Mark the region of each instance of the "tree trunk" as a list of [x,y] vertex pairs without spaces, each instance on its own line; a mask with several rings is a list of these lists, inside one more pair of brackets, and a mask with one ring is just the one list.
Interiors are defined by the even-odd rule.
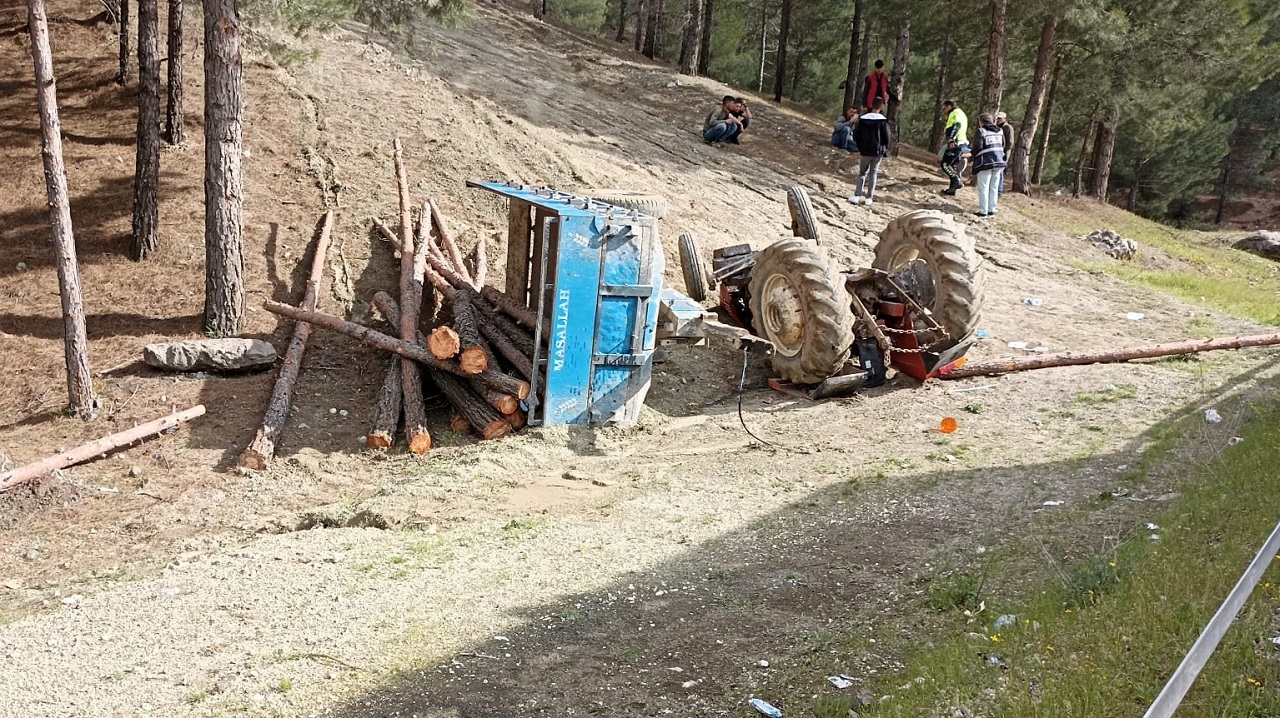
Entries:
[[464,381],[443,372],[434,372],[431,378],[460,415],[466,418],[473,428],[486,440],[498,438],[510,433],[512,426]]
[[1134,169],[1134,176],[1133,183],[1130,188],[1127,206],[1128,212],[1136,212],[1139,194],[1139,190],[1141,171],[1144,161],[1135,158]]
[[546,12],[546,0],[533,0],[533,13],[535,18],[542,19]]
[[468,290],[459,290],[455,295],[453,303],[453,326],[460,339],[461,347],[459,355],[459,363],[465,374],[472,375],[480,373],[489,368],[488,356],[481,344],[479,323],[473,303],[474,293]]
[[1029,195],[1029,164],[1031,151],[1046,93],[1057,25],[1059,21],[1059,15],[1055,12],[1046,17],[1043,26],[1031,85],[1029,98],[1012,154],[1010,165],[1013,191]]
[[[300,321],[304,321],[323,328],[350,336],[376,349],[391,352],[416,361],[431,369],[466,377],[457,362],[436,360],[422,345],[401,340],[361,325],[345,321],[337,317],[320,312],[311,312],[289,305],[267,300],[263,306],[266,311]],[[492,369],[474,377],[493,388],[525,400],[530,394],[530,384]]]
[[1085,175],[1090,154],[1090,147],[1097,129],[1097,118],[1098,106],[1096,102],[1090,114],[1087,127],[1082,140],[1081,147],[1076,166],[1073,191],[1073,197],[1080,197],[1083,191]]
[[757,92],[763,92],[767,53],[767,40],[769,0],[761,0],[760,53],[757,82]]
[[992,0],[992,8],[986,72],[983,87],[980,112],[995,114],[1000,108],[1002,100],[1004,79],[1005,40],[1008,0]]
[[119,0],[118,20],[119,24],[117,30],[119,57],[119,67],[116,82],[121,85],[125,85],[129,74],[130,42],[129,15],[129,7],[128,0]]
[[1094,172],[1090,189],[1091,196],[1105,203],[1108,197],[1109,182],[1116,138],[1115,129],[1116,122],[1113,116],[1099,123],[1097,139],[1095,145],[1095,155]]
[[619,10],[617,27],[615,41],[620,43],[625,40],[625,33],[628,14],[628,0],[619,0]]
[[944,44],[940,58],[938,74],[933,101],[933,119],[930,132],[929,147],[931,152],[939,152],[941,148],[944,129],[946,119],[942,111],[942,103],[947,99],[948,85],[948,74],[954,50],[954,45],[952,33],[944,33]]
[[[296,323],[291,341],[288,347],[261,426],[254,438],[238,458],[237,465],[242,468],[257,470],[265,470],[273,458],[288,415],[294,389],[312,327],[306,323]],[[323,279],[325,265],[335,214],[330,210],[323,217],[320,232],[313,251],[311,270],[300,307],[314,311],[318,306],[319,286]]]
[[[76,448],[0,474],[0,494],[23,483],[40,477],[52,471],[90,460],[113,450],[161,433],[173,428],[182,422],[205,414],[204,405],[197,405],[191,408],[93,441]],[[38,2],[43,5],[43,0],[29,0],[29,5],[34,6]],[[40,15],[43,19],[43,6]]]
[[1280,333],[1258,335],[1189,340],[1129,348],[1082,351],[1070,351],[1032,356],[1007,357],[970,362],[940,376],[945,379],[953,379],[1021,371],[1039,368],[1123,362],[1139,359],[1181,355],[1209,351],[1280,345]]
[[910,49],[910,16],[906,15],[903,21],[895,47],[894,62],[889,80],[889,99],[887,115],[891,128],[891,152],[894,156],[898,155],[900,139],[900,125],[899,121],[903,94],[905,86],[907,67]]
[[1038,185],[1042,182],[1043,169],[1053,125],[1054,112],[1056,104],[1058,85],[1063,62],[1063,56],[1059,55],[1056,59],[1049,90],[1045,112],[1044,126],[1037,144],[1034,162],[1030,179],[1031,184]]
[[702,9],[700,0],[687,0],[686,5],[679,62],[679,72],[688,75],[694,74],[697,68],[699,48],[701,44],[699,35],[702,28],[701,15]]
[[1230,189],[1232,162],[1231,152],[1228,150],[1228,154],[1223,158],[1217,191],[1217,199],[1214,223],[1221,226],[1224,217],[1225,209]]
[[185,141],[183,106],[183,66],[182,62],[183,44],[183,0],[168,0],[167,75],[167,94],[165,139],[169,145],[182,145]]
[[[857,75],[859,82],[866,76],[870,62],[870,51],[872,40],[874,36],[872,32],[873,19],[870,13],[866,13],[863,24],[863,33],[857,67]],[[861,92],[861,88],[857,91]]]
[[[430,219],[435,228],[441,244],[448,253],[448,257],[460,277],[469,285],[474,286],[475,282],[468,272],[463,255],[452,234],[448,229],[445,220],[436,203],[432,199],[428,204],[430,212]],[[424,241],[429,236],[424,232]]]
[[402,378],[401,374],[402,360],[397,356],[393,356],[390,361],[374,412],[374,418],[369,432],[366,437],[366,448],[390,448],[394,443],[394,438],[401,418],[402,402]]
[[854,0],[854,6],[850,32],[848,64],[845,83],[844,95],[841,108],[843,110],[856,105],[861,105],[858,95],[862,78],[862,68],[857,65],[860,54],[860,43],[865,0]]
[[636,52],[641,52],[644,40],[647,12],[647,6],[649,3],[656,2],[656,0],[637,0],[636,4],[635,13],[636,20],[633,41],[633,50]]
[[[400,309],[398,317],[388,319],[397,327],[401,340],[412,343],[419,342],[418,320],[422,299],[422,286],[428,252],[426,244],[428,216],[421,217],[424,241],[415,248],[412,230],[411,205],[400,140],[396,137],[393,141],[393,161],[397,181],[400,217],[401,270],[400,275]],[[405,434],[410,453],[423,454],[429,452],[432,442],[426,423],[422,378],[418,365],[406,358],[402,363],[401,372]]]
[[643,47],[643,54],[650,59],[655,59],[659,46],[659,34],[663,0],[647,0],[646,4],[647,12],[645,37]]
[[139,75],[136,156],[133,205],[131,258],[136,261],[148,258],[158,248],[158,183],[160,140],[160,100],[158,44],[158,0],[138,0],[138,57]]
[[448,326],[439,326],[426,337],[426,345],[428,350],[436,359],[445,360],[456,357],[461,349],[460,336],[454,329]]
[[702,23],[697,64],[697,74],[705,77],[709,75],[709,67],[714,26],[713,21],[713,14],[714,0],[704,0],[702,12]]
[[206,285],[204,331],[212,337],[232,336],[242,329],[245,316],[244,266],[242,242],[243,225],[242,216],[243,190],[242,161],[243,124],[242,92],[243,85],[238,13],[235,0],[204,0],[205,51],[205,205]]
[[54,251],[56,257],[64,327],[64,348],[70,409],[76,415],[87,421],[94,417],[94,401],[89,362],[85,321],[61,140],[62,135],[56,96],[56,86],[52,63],[45,0],[28,0],[29,27],[42,135],[42,155]]
[[502,312],[521,325],[532,331],[536,329],[537,319],[535,314],[526,308],[522,307],[508,296],[492,287],[482,287],[481,296],[498,310]]
[[774,79],[774,101],[780,103],[782,99],[787,67],[787,47],[789,40],[793,0],[782,0],[780,25],[776,55]]

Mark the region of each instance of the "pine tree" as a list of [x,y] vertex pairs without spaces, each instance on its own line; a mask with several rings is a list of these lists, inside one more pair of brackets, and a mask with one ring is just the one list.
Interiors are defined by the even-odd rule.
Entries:
[[204,327],[207,334],[217,337],[233,336],[243,328],[245,313],[242,206],[243,81],[239,25],[236,0],[204,0],[205,56],[205,211],[206,281]]

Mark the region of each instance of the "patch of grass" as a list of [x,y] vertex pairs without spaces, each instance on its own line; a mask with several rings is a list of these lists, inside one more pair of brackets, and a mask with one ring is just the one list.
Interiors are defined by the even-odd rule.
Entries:
[[517,540],[528,537],[534,536],[543,522],[539,519],[534,517],[529,517],[521,519],[513,519],[503,526],[502,530],[506,538],[513,540]]
[[[995,629],[989,618],[981,624],[965,622],[957,613],[932,633],[949,637],[911,653],[906,671],[878,678],[871,687],[874,694],[894,696],[863,711],[868,715],[909,717],[944,714],[963,705],[976,715],[1062,717],[1139,714],[1150,703],[1276,523],[1280,494],[1280,453],[1280,410],[1279,406],[1259,417],[1243,434],[1244,440],[1204,467],[1186,470],[1180,500],[1154,522],[1161,528],[1152,531],[1140,523],[1104,552],[1066,568],[1051,564],[1039,589],[1020,597],[1002,597],[1001,612],[1016,615],[1015,623]],[[1275,560],[1189,693],[1178,715],[1238,718],[1280,715],[1280,664],[1269,639],[1280,631],[1280,619],[1272,610],[1280,601],[1280,560]],[[966,606],[981,594],[971,578],[955,573],[947,580],[929,582],[929,602],[938,606]],[[1143,459],[1159,454],[1166,458],[1178,437],[1192,437],[1183,420],[1156,436]],[[910,692],[896,688],[911,683]],[[1145,475],[1149,463],[1137,468]]]
[[1137,387],[1132,384],[1121,384],[1119,385],[1109,385],[1097,392],[1079,391],[1073,398],[1072,403],[1076,405],[1091,405],[1104,404],[1129,400],[1137,397]]
[[208,690],[198,690],[188,694],[184,698],[184,702],[189,705],[196,705],[206,700],[209,696]]
[[[1131,262],[1102,260],[1084,263],[1080,268],[1090,271],[1099,271],[1122,280],[1155,288],[1196,304],[1212,307],[1233,315],[1252,319],[1264,324],[1280,325],[1280,269],[1274,263],[1232,248],[1213,234],[1172,229],[1111,207],[1092,204],[1087,214],[1068,206],[1044,201],[1020,210],[1038,221],[1076,236],[1084,236],[1094,229],[1109,228],[1138,243],[1141,250],[1153,248],[1179,261],[1180,266],[1165,269],[1142,257]],[[1098,224],[1085,226],[1080,218],[1091,217]]]
[[561,621],[566,622],[578,621],[584,618],[588,615],[587,609],[580,605],[574,605],[572,606],[567,606],[558,611],[556,615]]
[[286,677],[280,679],[277,687],[280,693],[288,693],[293,689],[294,685],[291,679]]
[[929,580],[925,605],[930,609],[937,612],[962,611],[978,611],[983,601],[984,574],[965,571],[944,571]]

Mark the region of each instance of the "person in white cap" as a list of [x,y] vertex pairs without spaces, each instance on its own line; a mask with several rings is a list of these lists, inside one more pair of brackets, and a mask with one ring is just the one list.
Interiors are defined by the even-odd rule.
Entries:
[[[1014,134],[1012,126],[1007,121],[1007,116],[1005,112],[1001,111],[995,115],[995,123],[1001,130],[1003,134],[1004,144],[1004,151],[1007,158],[1011,155],[1014,145]],[[1004,189],[1004,176],[1006,168],[1002,167],[1000,170],[1000,174],[998,182],[998,196],[1002,196]]]

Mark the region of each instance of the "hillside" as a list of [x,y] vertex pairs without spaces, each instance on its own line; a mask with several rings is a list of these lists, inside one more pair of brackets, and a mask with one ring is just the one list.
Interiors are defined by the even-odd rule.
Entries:
[[[1119,486],[1148,498],[1166,494],[1178,478],[1176,462],[1136,479],[1131,470],[1175,418],[1217,405],[1229,419],[1195,435],[1219,447],[1246,418],[1248,401],[1276,385],[1275,353],[1235,351],[1198,360],[1068,368],[922,387],[904,378],[846,400],[804,404],[766,389],[767,364],[750,364],[741,418],[771,446],[752,441],[739,422],[740,355],[717,347],[678,347],[656,372],[645,415],[636,429],[539,430],[481,445],[448,431],[445,412],[431,417],[440,448],[424,459],[359,451],[384,363],[378,353],[333,335],[314,334],[277,469],[248,477],[226,471],[259,422],[273,375],[169,377],[135,362],[145,342],[198,335],[202,279],[201,130],[161,158],[161,253],[146,265],[127,261],[134,89],[115,87],[111,28],[77,23],[100,8],[75,0],[52,30],[94,370],[102,372],[103,420],[87,425],[62,415],[61,321],[47,230],[24,7],[0,5],[0,64],[22,69],[1,94],[0,193],[0,345],[6,375],[0,394],[0,458],[19,463],[200,401],[210,413],[182,430],[0,500],[0,655],[19,668],[0,698],[0,717],[131,715],[743,715],[743,698],[774,686],[759,660],[786,666],[812,637],[853,620],[870,630],[919,597],[921,575],[1040,530],[1060,561],[1087,554],[1102,536],[1143,523],[1165,508],[1153,502],[1093,502]],[[481,4],[464,29],[420,28],[409,55],[365,42],[357,26],[310,39],[319,55],[286,68],[261,49],[247,64],[246,251],[251,307],[300,295],[306,268],[297,266],[323,209],[336,208],[339,220],[321,307],[369,323],[371,293],[395,283],[393,254],[371,229],[370,218],[395,216],[391,138],[404,141],[414,195],[436,197],[468,247],[483,233],[491,238],[491,276],[498,276],[505,207],[463,185],[467,179],[517,180],[573,191],[618,187],[662,194],[671,207],[662,224],[669,280],[680,286],[674,237],[691,230],[706,250],[745,241],[760,249],[788,232],[785,189],[800,183],[814,196],[831,255],[846,267],[866,265],[880,229],[905,210],[925,206],[955,215],[987,258],[986,338],[970,356],[1005,356],[1011,341],[1058,349],[1108,347],[1259,330],[1260,316],[1224,313],[1214,299],[1159,291],[1155,282],[1118,279],[1113,260],[1063,228],[1122,226],[1161,231],[1111,206],[1006,195],[997,221],[979,222],[971,188],[953,202],[921,151],[885,164],[875,207],[854,207],[847,164],[827,143],[828,121],[751,97],[757,119],[740,147],[707,147],[697,133],[702,117],[730,88],[653,65],[630,53],[579,39],[498,5]],[[1214,272],[1214,265],[1147,242],[1135,273]],[[842,671],[867,676],[896,667],[902,656],[871,647],[842,659]],[[292,326],[256,308],[247,333],[284,346]],[[199,118],[200,76],[189,71],[188,117]],[[946,438],[934,429],[943,417],[959,417],[961,431]],[[1260,260],[1245,258],[1241,277],[1272,270]],[[193,42],[186,67],[200,67]],[[1202,236],[1203,252],[1224,251]]]

